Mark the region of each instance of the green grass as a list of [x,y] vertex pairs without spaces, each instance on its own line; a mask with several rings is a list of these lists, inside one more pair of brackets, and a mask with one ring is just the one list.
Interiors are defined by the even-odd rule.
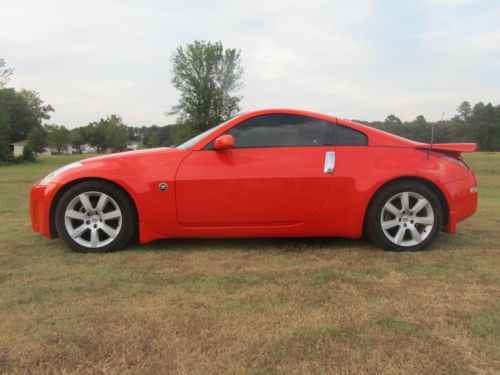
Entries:
[[27,196],[33,181],[61,165],[76,160],[78,156],[46,157],[36,163],[0,167],[0,373],[184,373],[189,374],[226,373],[246,374],[305,373],[451,373],[498,373],[500,369],[500,169],[500,154],[477,153],[466,156],[477,177],[481,193],[478,213],[459,225],[457,235],[441,234],[432,250],[415,253],[392,253],[379,250],[367,242],[341,239],[278,239],[180,240],[159,241],[143,246],[134,246],[120,252],[100,255],[72,253],[60,240],[50,241],[31,231]]

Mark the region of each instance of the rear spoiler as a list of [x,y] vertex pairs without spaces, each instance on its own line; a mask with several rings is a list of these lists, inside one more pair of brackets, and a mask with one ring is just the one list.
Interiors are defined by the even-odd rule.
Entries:
[[432,146],[428,144],[422,144],[417,146],[418,149],[424,150],[428,150],[432,147],[432,150],[440,151],[457,152],[463,152],[468,153],[476,151],[477,147],[476,143],[443,143],[439,144],[432,144]]

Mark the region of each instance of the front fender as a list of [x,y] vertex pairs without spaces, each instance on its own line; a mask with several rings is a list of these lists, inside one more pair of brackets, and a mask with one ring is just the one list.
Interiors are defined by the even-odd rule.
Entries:
[[[100,157],[81,161],[84,166],[68,170],[57,176],[46,186],[34,186],[32,193],[36,199],[31,199],[33,208],[37,205],[47,207],[43,210],[38,210],[37,217],[39,222],[49,223],[55,210],[53,210],[58,200],[67,189],[80,181],[92,179],[97,179],[107,181],[120,187],[129,195],[136,207],[140,228],[146,228],[149,223],[176,223],[175,188],[175,176],[179,162],[190,152],[185,150],[165,149],[166,150],[153,153],[127,155],[127,153],[110,157]],[[49,237],[53,237],[53,231],[43,223],[43,228],[36,229]],[[163,237],[164,233],[150,234],[146,238],[156,238]],[[165,192],[159,189],[159,183],[165,183],[168,187]],[[141,242],[145,242],[143,237],[141,232]]]

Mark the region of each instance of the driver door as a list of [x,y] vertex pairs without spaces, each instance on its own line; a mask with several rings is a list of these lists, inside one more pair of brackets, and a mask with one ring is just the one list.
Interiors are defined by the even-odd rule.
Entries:
[[287,114],[269,114],[251,118],[234,126],[226,133],[233,135],[235,142],[234,148],[222,150],[215,150],[212,143],[200,151],[194,151],[185,158],[180,165],[176,177],[176,197],[178,221],[182,226],[199,227],[229,227],[278,226],[296,224],[313,218],[325,201],[332,181],[333,166],[335,148],[333,144],[334,124],[316,118]]

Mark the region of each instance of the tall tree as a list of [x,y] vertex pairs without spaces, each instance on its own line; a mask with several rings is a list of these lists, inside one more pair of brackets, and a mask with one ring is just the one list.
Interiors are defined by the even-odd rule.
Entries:
[[4,59],[0,58],[0,88],[2,88],[9,82],[14,70],[13,68],[8,68],[7,69],[6,64]]
[[80,129],[81,134],[84,142],[96,147],[99,153],[108,149],[112,151],[119,151],[124,149],[127,145],[128,133],[127,127],[124,125],[120,116],[114,114],[105,118],[101,118],[98,122],[94,122]]
[[457,109],[458,114],[458,118],[465,122],[472,114],[472,109],[471,104],[467,101],[463,101],[459,106]]
[[71,140],[70,135],[70,131],[62,125],[46,125],[45,128],[48,134],[48,143],[50,148],[56,149],[58,154],[61,154],[62,151],[65,150],[70,143]]
[[241,80],[243,69],[240,64],[240,50],[232,49],[224,49],[222,42],[195,41],[183,47],[179,46],[173,54],[172,59],[172,83],[180,92],[179,103],[170,110],[169,114],[178,114],[179,138],[188,138],[232,117],[239,111],[239,103],[242,97],[233,94],[242,87]]
[[50,119],[50,113],[54,109],[49,105],[45,105],[36,92],[25,90],[17,91],[11,88],[0,89],[0,130],[10,142],[14,142],[26,139],[30,131],[36,127],[41,127],[44,120]]
[[50,115],[51,112],[54,112],[54,108],[49,104],[45,104],[43,100],[40,97],[39,93],[33,90],[21,89],[20,94],[26,101],[27,105],[29,106],[30,110],[36,121],[40,126],[44,120],[49,120],[51,116]]
[[124,125],[121,117],[117,115],[113,114],[106,119],[105,128],[106,140],[107,148],[114,152],[121,151],[127,147],[128,134],[126,126]]

